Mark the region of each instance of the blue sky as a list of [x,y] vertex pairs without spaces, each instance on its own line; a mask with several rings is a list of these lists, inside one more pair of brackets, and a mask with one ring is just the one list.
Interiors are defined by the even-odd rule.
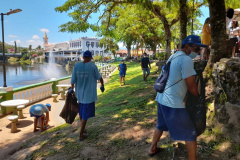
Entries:
[[[95,37],[97,34],[89,30],[89,31],[85,33],[65,33],[59,32],[59,26],[71,20],[67,13],[63,13],[55,12],[55,7],[61,6],[67,0],[34,0],[34,2],[29,0],[1,0],[1,4],[0,13],[5,13],[12,9],[22,9],[22,12],[21,12],[7,16],[4,16],[4,30],[5,42],[9,44],[13,44],[13,41],[17,41],[17,46],[27,47],[31,44],[34,48],[41,44],[42,47],[44,33],[46,30],[47,34],[49,43],[58,43],[68,41],[72,39],[77,39],[80,37],[86,36],[91,37]],[[200,18],[200,22],[204,23],[205,19],[209,16],[209,11],[207,7],[202,7],[202,11],[204,16]],[[0,37],[2,42],[2,34],[0,31]]]

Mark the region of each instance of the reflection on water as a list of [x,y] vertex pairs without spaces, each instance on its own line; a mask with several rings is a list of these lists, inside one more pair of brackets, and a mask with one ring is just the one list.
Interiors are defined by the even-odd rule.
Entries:
[[[12,63],[12,62],[6,64],[6,74],[7,86],[11,86],[14,88],[16,88],[41,82],[49,80],[52,78],[58,78],[65,77],[71,75],[72,71],[67,71],[64,67],[57,65],[52,64],[50,67],[48,64],[44,65],[40,64],[32,65],[23,64],[19,63]],[[0,63],[0,86],[3,86],[3,70],[2,63]]]

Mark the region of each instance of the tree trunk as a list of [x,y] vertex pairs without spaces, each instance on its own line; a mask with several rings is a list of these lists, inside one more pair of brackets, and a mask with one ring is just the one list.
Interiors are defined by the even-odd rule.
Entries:
[[14,41],[15,46],[15,50],[14,53],[17,53],[17,48],[16,41]]
[[139,43],[138,42],[136,46],[137,54],[137,60],[138,58],[139,54],[138,56],[139,47]]
[[126,45],[128,53],[127,58],[131,58],[131,45],[127,44],[127,47]]
[[156,44],[153,48],[153,55],[157,54],[156,53],[157,48]]
[[165,28],[166,38],[166,54],[165,59],[168,59],[171,55],[171,35],[170,26],[169,25],[165,25],[168,26],[166,28],[164,27]]
[[156,55],[157,45],[154,45],[153,50],[153,56],[152,54],[153,59],[156,59]]
[[161,8],[155,6],[154,10],[153,11],[153,12],[162,22],[164,26],[164,29],[166,37],[166,54],[165,59],[168,59],[171,55],[171,30],[170,32],[171,28],[171,24],[172,25],[176,23],[178,21],[176,21],[173,23],[172,21],[170,26],[169,21],[168,23],[167,18],[163,15],[161,15]]
[[210,13],[211,21],[211,48],[210,57],[208,63],[208,65],[211,69],[215,62],[217,62],[222,58],[225,53],[226,55],[226,21],[225,4],[225,0],[208,0],[209,4]]
[[182,40],[184,40],[187,36],[187,6],[186,4],[187,0],[179,0],[180,4],[180,47],[182,44]]
[[212,72],[212,68],[214,64],[215,63],[219,61],[227,52],[226,47],[227,49],[226,40],[226,19],[225,4],[225,0],[208,0],[209,4],[210,15],[211,31],[211,49],[209,59],[206,67],[203,73],[203,76],[206,81],[207,79],[207,75]]

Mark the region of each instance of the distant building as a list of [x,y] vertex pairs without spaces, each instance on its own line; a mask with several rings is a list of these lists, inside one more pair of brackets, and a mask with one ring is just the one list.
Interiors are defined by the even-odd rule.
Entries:
[[51,46],[49,45],[48,44],[48,38],[46,32],[45,33],[45,34],[43,38],[43,42],[44,50],[46,50]]
[[126,57],[128,52],[127,50],[123,49],[122,49],[118,51],[117,50],[116,55],[119,55],[121,57]]
[[145,49],[139,49],[138,51],[136,50],[131,50],[131,56],[135,57],[136,56],[142,56],[144,52],[145,53],[146,53],[150,56],[154,55],[153,54],[153,51],[151,51],[147,49],[143,48]]
[[48,38],[46,32],[43,38],[44,44],[43,42],[44,48],[44,54],[47,59],[48,57],[50,52],[52,52],[54,57],[61,60],[68,59],[72,60],[75,59],[81,59],[82,57],[82,53],[87,50],[89,50],[92,52],[93,56],[99,56],[97,55],[107,56],[106,52],[105,54],[104,51],[104,47],[100,47],[99,44],[99,42],[100,40],[96,38],[86,37],[82,37],[78,39],[74,40],[71,40],[67,42],[65,42],[49,45],[48,42]]
[[9,48],[7,49],[8,53],[14,53],[16,51],[12,48]]
[[69,50],[79,50],[83,51],[90,50],[92,52],[93,56],[103,55],[103,53],[105,57],[104,51],[104,47],[100,47],[99,44],[99,42],[100,40],[94,37],[93,38],[89,37],[81,37],[81,38],[74,40],[69,41]]

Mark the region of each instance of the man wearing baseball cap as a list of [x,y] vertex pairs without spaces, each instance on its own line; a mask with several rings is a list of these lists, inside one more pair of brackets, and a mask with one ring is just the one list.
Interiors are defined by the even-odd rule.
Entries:
[[34,132],[38,131],[37,126],[39,122],[41,130],[42,131],[43,131],[47,129],[47,127],[49,120],[49,111],[51,111],[51,106],[48,102],[46,105],[42,104],[38,104],[31,106],[29,110],[30,114],[31,117],[35,117],[34,120],[34,129],[33,133]]
[[100,89],[103,93],[105,89],[103,80],[98,70],[97,66],[93,63],[91,63],[92,57],[92,53],[88,50],[83,53],[83,63],[79,63],[75,64],[72,74],[71,81],[72,88],[73,90],[75,86],[76,97],[78,101],[79,105],[79,114],[81,125],[80,133],[79,137],[79,141],[83,141],[86,137],[87,136],[83,134],[88,119],[95,116],[95,102],[97,99],[97,80],[100,80],[101,84],[101,85]]
[[185,141],[188,153],[189,159],[192,160],[196,160],[196,150],[197,146],[196,139],[197,137],[195,127],[186,109],[183,101],[188,89],[195,97],[199,95],[196,84],[195,83],[194,76],[196,73],[194,69],[193,62],[189,55],[194,53],[198,51],[200,47],[207,47],[201,43],[201,38],[195,35],[191,35],[184,39],[182,43],[181,50],[172,55],[167,61],[171,61],[170,71],[168,79],[166,85],[165,89],[162,93],[158,93],[156,99],[158,103],[158,114],[157,125],[153,136],[153,140],[148,152],[149,156],[153,156],[162,150],[156,146],[161,137],[163,131],[169,131],[172,139],[177,140]]
[[118,67],[120,79],[120,86],[122,86],[122,80],[124,85],[125,85],[125,76],[126,74],[127,66],[124,62],[124,60],[121,60],[121,62]]

